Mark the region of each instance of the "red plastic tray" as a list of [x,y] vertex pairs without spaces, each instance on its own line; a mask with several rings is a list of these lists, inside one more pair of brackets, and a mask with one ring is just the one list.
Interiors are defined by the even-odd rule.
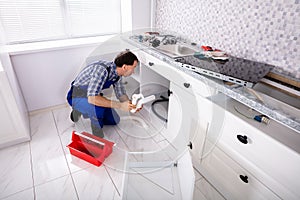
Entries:
[[112,152],[114,143],[86,132],[83,132],[79,134],[74,131],[72,133],[72,142],[68,145],[67,146],[69,149],[71,154],[92,164],[96,166],[99,166],[104,162],[105,158],[109,156]]

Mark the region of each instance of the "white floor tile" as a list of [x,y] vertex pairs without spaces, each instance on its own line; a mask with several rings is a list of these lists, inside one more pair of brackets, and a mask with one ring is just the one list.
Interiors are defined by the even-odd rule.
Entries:
[[122,117],[120,122],[116,127],[116,129],[121,137],[122,139],[128,147],[129,150],[133,152],[139,152],[156,151],[160,148],[159,147],[155,141],[152,138],[148,130],[150,127],[146,121],[140,117],[136,117],[132,118],[130,116],[126,117]]
[[195,182],[195,185],[201,192],[205,197],[208,200],[224,200],[224,197],[210,184],[203,178]]
[[124,185],[123,183],[125,174],[124,173],[123,171],[120,171],[117,169],[112,168],[105,165],[106,170],[110,177],[113,184],[114,184],[116,190],[116,194],[119,198],[122,193]]
[[114,170],[123,171],[124,167],[125,158],[128,151],[128,148],[126,144],[125,144],[120,136],[116,130],[114,126],[107,126],[103,128],[105,136],[105,139],[115,143],[115,145],[111,154],[105,159],[104,163],[106,167],[111,169]]
[[24,190],[15,194],[12,195],[8,197],[3,199],[4,200],[33,200],[34,198],[34,192],[33,188],[29,188],[31,189]]
[[61,134],[67,130],[71,128],[74,128],[74,124],[71,120],[70,118],[71,108],[72,107],[68,106],[58,109],[52,110],[54,117],[58,132],[58,134]]
[[195,186],[194,189],[193,200],[208,200],[206,198],[199,189]]
[[53,117],[52,112],[45,112],[32,117],[34,118],[38,118],[41,120],[36,120],[30,124],[34,127],[37,127],[35,133],[32,137],[31,144],[34,183],[37,185],[44,183],[69,174],[67,163],[65,157],[60,140]]
[[0,152],[0,164],[1,162],[0,169],[0,198],[3,198],[23,190],[33,187],[32,173],[31,170],[30,149],[29,144],[28,142],[20,144],[14,146],[3,149]]
[[144,181],[148,181],[156,185],[167,192],[172,193],[176,193],[174,184],[174,169],[171,167],[166,167],[164,168],[133,168],[133,172],[134,170],[137,174],[137,176],[141,176],[147,180]]
[[[153,176],[149,174],[129,174],[128,177],[127,188],[125,187],[124,195],[128,200],[135,199],[151,200],[153,199],[166,200],[164,199],[172,200],[176,200],[181,199],[181,194],[177,177],[175,175],[177,172],[172,170],[171,173],[164,171],[166,173],[163,175],[160,174],[161,171],[153,172],[159,174],[159,177]],[[168,180],[168,175],[173,175],[169,181]],[[164,176],[166,181],[167,182],[163,183]]]
[[67,199],[74,200],[72,199],[77,199],[77,197],[75,189],[70,174],[66,176],[62,177],[46,183],[36,186],[35,190],[36,196],[36,200],[42,200]]
[[124,150],[124,151],[128,151],[128,147],[127,146],[122,139],[119,134],[117,130],[116,131],[116,126],[104,126],[103,129],[104,135],[104,139],[108,140],[115,143],[118,148]]
[[195,168],[194,170],[195,178],[195,182],[197,182],[199,180],[203,178],[203,177]]
[[74,180],[76,189],[78,193],[79,199],[89,200],[104,199],[106,200],[113,199],[116,192],[116,190],[107,172],[106,171],[104,166],[99,166],[101,167],[93,167],[73,173],[72,175]]

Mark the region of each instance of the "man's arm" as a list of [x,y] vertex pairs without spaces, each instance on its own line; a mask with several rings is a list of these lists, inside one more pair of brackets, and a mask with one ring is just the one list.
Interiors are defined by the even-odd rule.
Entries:
[[[124,111],[128,111],[135,108],[135,107],[131,102],[127,100],[128,101],[119,102],[110,100],[102,96],[88,96],[88,102],[91,104],[102,107],[113,108],[119,109]],[[124,99],[126,98],[125,96]],[[127,98],[128,100],[128,97]]]

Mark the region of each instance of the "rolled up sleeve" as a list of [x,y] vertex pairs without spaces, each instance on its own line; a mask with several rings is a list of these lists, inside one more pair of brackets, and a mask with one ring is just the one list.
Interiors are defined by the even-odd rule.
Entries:
[[118,99],[122,96],[125,95],[126,95],[126,91],[124,85],[122,81],[122,78],[120,78],[119,81],[118,81],[113,85],[114,87],[115,94]]

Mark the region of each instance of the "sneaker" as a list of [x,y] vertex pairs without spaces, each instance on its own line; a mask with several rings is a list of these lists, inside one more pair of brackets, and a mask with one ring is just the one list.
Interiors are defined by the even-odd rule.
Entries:
[[70,113],[70,118],[74,123],[79,121],[80,116],[81,118],[81,113],[80,112],[76,110],[72,110],[71,115]]
[[91,125],[92,130],[92,134],[98,137],[103,138],[104,136],[104,134],[102,128],[97,127],[93,125]]

